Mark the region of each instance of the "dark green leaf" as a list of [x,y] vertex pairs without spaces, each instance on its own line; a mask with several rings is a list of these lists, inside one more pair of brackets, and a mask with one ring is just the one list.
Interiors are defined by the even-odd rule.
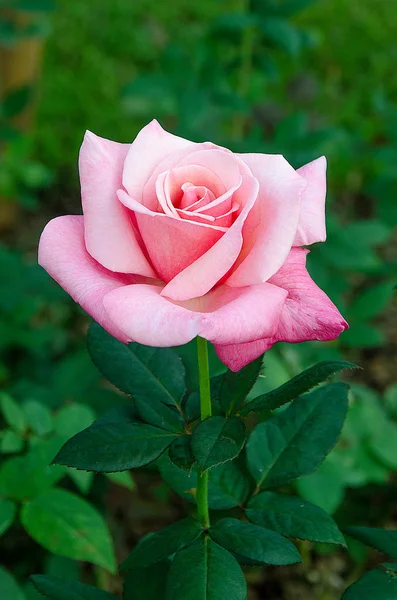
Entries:
[[265,492],[251,498],[245,514],[251,522],[266,528],[271,529],[285,536],[299,539],[325,543],[345,545],[344,537],[331,517],[323,510],[296,497],[278,494],[270,492]]
[[253,431],[247,443],[247,455],[248,467],[258,486],[267,488],[280,486],[286,484],[303,475],[309,474],[317,468],[336,443],[341,431],[348,407],[348,386],[341,383],[328,385],[295,400],[285,411],[266,422],[259,424]]
[[[251,483],[249,477],[239,468],[235,462],[230,462],[210,470],[209,475],[209,505],[211,509],[218,510],[227,509],[243,505],[250,492]],[[193,503],[195,502],[195,493],[197,485],[197,470],[194,466],[190,474],[174,465],[168,457],[164,456],[159,462],[160,473],[167,484],[171,486],[176,492],[184,498]]]
[[135,422],[111,422],[94,424],[76,435],[66,442],[54,459],[53,463],[70,466],[80,469],[99,472],[111,472],[127,470],[143,466],[157,459],[160,455],[172,442],[176,436],[170,432],[148,425]]
[[397,563],[382,563],[382,565],[386,570],[391,571],[394,573],[397,573]]
[[10,573],[0,566],[0,598],[7,600],[25,600],[25,596],[19,587],[14,578]]
[[87,338],[87,347],[93,362],[105,377],[122,391],[144,402],[158,402],[173,406],[179,406],[185,392],[185,370],[181,359],[169,348],[157,348],[145,346],[134,343],[126,345],[113,338],[98,325],[93,323],[89,330]]
[[263,361],[263,357],[261,356],[237,372],[228,371],[223,378],[220,392],[219,401],[228,416],[237,410],[243,404],[245,399],[255,383],[260,373]]
[[389,555],[389,556],[397,560],[397,530],[387,530],[378,528],[360,527],[349,527],[345,529],[347,534],[363,543]]
[[49,600],[116,600],[117,597],[109,593],[76,581],[70,581],[58,578],[41,575],[33,575],[30,578],[37,591]]
[[[187,344],[174,348],[174,351],[182,360],[186,370],[186,380],[188,389],[191,391],[195,390],[199,388],[199,384],[197,364],[197,340],[195,339]],[[211,379],[212,379],[226,372],[227,368],[219,359],[212,344],[208,343],[208,355],[210,375]]]
[[394,600],[397,596],[397,577],[381,570],[375,569],[366,573],[355,583],[348,588],[343,595],[342,600]]
[[16,514],[16,506],[13,502],[4,499],[0,499],[0,536],[11,526],[14,521]]
[[246,582],[240,567],[233,556],[210,539],[206,537],[197,541],[192,545],[178,552],[171,565],[167,583],[166,600],[174,600],[178,599],[189,600],[217,600],[229,598],[235,600],[246,600],[247,594]]
[[337,372],[344,369],[354,369],[358,367],[352,363],[345,361],[323,361],[314,366],[309,368],[276,389],[260,396],[249,403],[241,410],[241,414],[247,414],[252,411],[267,411],[276,409],[307,392],[321,383]]
[[149,397],[145,402],[139,398],[135,398],[135,406],[140,417],[145,423],[170,431],[184,431],[184,420],[180,412],[175,408],[156,401],[152,401]]
[[[200,418],[200,395],[198,390],[197,390],[189,394],[184,404],[184,411],[186,415],[189,422],[195,421]],[[211,393],[211,399],[213,407],[219,396],[223,377],[222,375],[218,376],[212,377],[210,381]]]
[[74,559],[88,561],[115,573],[116,567],[112,542],[106,525],[101,515],[88,502],[69,492],[59,489],[51,489],[24,505],[21,512],[21,521],[28,534],[37,542],[49,551]]
[[232,518],[224,518],[217,522],[209,531],[211,538],[229,551],[251,560],[266,564],[275,565],[286,565],[301,562],[301,558],[295,546],[288,540],[274,531],[267,530],[260,526],[245,522]]
[[213,416],[199,423],[192,436],[191,446],[194,456],[202,470],[205,471],[215,466],[231,460],[237,456],[241,451],[245,441],[246,431],[245,425],[242,420],[234,416],[227,418],[219,416]]
[[28,104],[31,98],[31,88],[27,86],[24,86],[8,93],[4,99],[1,107],[3,115],[7,118],[11,118],[16,116],[24,110]]
[[171,564],[169,560],[165,560],[147,568],[133,569],[125,573],[123,597],[124,600],[164,600],[165,597],[166,583],[169,570]]
[[56,4],[54,0],[13,0],[15,1],[10,0],[10,4],[16,7],[20,10],[33,11],[50,11],[56,8]]
[[173,524],[158,532],[149,535],[142,539],[121,565],[122,570],[129,569],[144,568],[163,560],[183,548],[192,544],[203,532],[200,522],[190,517],[188,517]]
[[179,437],[173,441],[169,449],[169,456],[172,462],[178,467],[190,473],[191,470],[195,461],[192,451],[191,446],[191,435],[185,435]]

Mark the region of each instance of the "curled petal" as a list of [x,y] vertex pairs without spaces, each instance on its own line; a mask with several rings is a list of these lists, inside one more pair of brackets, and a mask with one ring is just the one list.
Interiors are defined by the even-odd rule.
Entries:
[[[143,190],[153,172],[162,160],[168,156],[181,150],[185,150],[197,146],[192,142],[169,133],[163,129],[157,121],[153,120],[145,127],[140,131],[130,147],[124,163],[123,180],[123,185],[130,195],[141,202]],[[166,171],[165,167],[162,171]]]
[[323,156],[302,167],[297,172],[309,183],[302,194],[302,206],[297,231],[293,245],[298,246],[309,245],[318,242],[324,242],[326,238],[325,211],[326,189],[326,158]]
[[265,282],[282,266],[292,246],[296,233],[301,207],[301,195],[307,183],[289,164],[282,156],[276,155],[252,154],[239,155],[251,170],[255,178],[259,180],[260,188],[258,198],[245,223],[243,233],[244,241],[241,253],[233,270],[227,281],[228,284],[237,287]]
[[63,216],[51,220],[45,228],[41,236],[39,246],[39,263],[79,305],[111,334],[123,342],[127,341],[125,334],[111,321],[103,306],[102,300],[107,293],[123,286],[132,281],[132,277],[117,275],[106,270],[93,259],[85,249],[84,238],[84,221],[82,216]]
[[80,151],[79,166],[84,217],[84,231],[86,247],[88,251],[98,262],[111,271],[137,274],[150,277],[155,276],[154,270],[147,260],[141,249],[130,213],[117,199],[116,191],[120,186],[124,161],[128,151],[129,145],[116,143],[99,137],[87,131]]
[[328,297],[312,280],[306,269],[306,260],[307,250],[299,248],[293,248],[290,253],[286,262],[276,275],[268,281],[286,291],[289,295],[285,301],[275,335],[244,344],[222,345],[217,345],[216,350],[221,360],[232,370],[237,371],[269,349],[274,344],[280,341],[295,343],[307,341],[330,341],[335,339],[349,326],[338,310]]
[[162,280],[168,282],[180,272],[197,259],[219,240],[227,229],[202,222],[195,222],[191,220],[178,218],[168,214],[153,212],[126,194],[123,190],[118,190],[118,196],[121,202],[135,213],[140,233],[143,239],[151,261]]
[[164,289],[162,294],[176,301],[182,301],[204,295],[217,283],[222,279],[231,268],[239,255],[243,242],[242,228],[257,198],[259,187],[258,181],[254,177],[248,176],[243,176],[241,185],[232,198],[242,207],[240,213],[234,222],[220,239],[194,262],[188,266],[171,280]]

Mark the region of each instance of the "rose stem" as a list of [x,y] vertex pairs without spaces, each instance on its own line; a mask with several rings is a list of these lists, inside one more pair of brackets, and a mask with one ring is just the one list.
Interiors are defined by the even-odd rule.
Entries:
[[[208,357],[208,349],[207,342],[204,338],[197,337],[198,362],[199,374],[200,396],[200,403],[201,421],[211,416],[211,404],[210,381]],[[204,472],[199,472],[196,493],[196,499],[198,510],[198,517],[205,529],[208,529],[210,525],[208,502],[208,471]]]

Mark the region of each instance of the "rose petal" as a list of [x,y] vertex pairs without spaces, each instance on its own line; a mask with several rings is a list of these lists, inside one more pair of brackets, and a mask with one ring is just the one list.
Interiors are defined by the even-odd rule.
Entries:
[[231,288],[226,285],[220,286],[203,298],[199,298],[205,308],[206,314],[202,316],[200,335],[213,343],[222,344],[240,343],[255,340],[259,337],[269,337],[275,334],[285,300],[288,294],[285,290],[267,283],[241,288]]
[[153,212],[126,194],[125,190],[118,190],[118,197],[123,204],[135,212],[139,229],[147,249],[150,259],[163,281],[169,281],[188,266],[195,261],[224,235],[225,228],[215,226],[210,224],[194,222],[186,219],[182,219],[160,213]]
[[153,269],[142,252],[136,236],[129,212],[117,199],[116,190],[120,187],[123,166],[129,145],[116,143],[99,137],[87,131],[80,152],[79,165],[85,228],[85,241],[88,252],[100,263],[109,270],[127,273],[133,273],[151,277],[155,276]]
[[277,272],[284,262],[292,245],[297,229],[301,205],[301,195],[306,185],[306,181],[301,177],[297,173],[282,156],[276,155],[252,154],[239,155],[250,169],[258,180],[260,185],[260,190],[258,198],[245,223],[243,233],[244,242],[242,250],[235,267],[227,282],[230,285],[239,287],[264,282]]
[[219,357],[231,370],[237,371],[269,349],[274,344],[280,341],[296,343],[307,341],[328,341],[336,339],[349,326],[338,310],[328,297],[312,280],[306,269],[306,261],[307,249],[293,248],[290,253],[286,262],[276,275],[269,280],[274,285],[286,290],[288,293],[275,335],[244,344],[222,345],[217,345],[216,350]]
[[268,281],[288,291],[288,297],[286,301],[275,340],[271,341],[301,342],[311,340],[328,341],[336,339],[349,326],[341,314],[325,293],[317,286],[311,278],[306,268],[306,257],[308,250],[297,248],[293,248],[289,254],[285,263],[275,276]]
[[234,343],[252,339],[257,335],[271,335],[275,332],[287,292],[269,284],[262,284],[251,288],[232,289],[225,285],[220,287],[203,298],[193,300],[182,305],[173,302],[161,295],[161,288],[150,285],[130,285],[113,291],[104,298],[104,305],[110,317],[128,338],[143,344],[161,347],[179,345],[186,343],[198,335],[219,343]]
[[104,305],[109,317],[124,333],[127,339],[136,341],[145,345],[161,347],[178,346],[188,342],[198,335],[199,329],[200,314],[174,304],[160,295],[161,288],[150,285],[129,285],[110,292],[104,299]]
[[252,176],[243,176],[241,186],[235,193],[233,198],[242,208],[238,217],[222,237],[193,263],[178,274],[167,284],[162,293],[164,295],[175,300],[182,301],[206,294],[229,270],[233,265],[239,254],[243,243],[242,228],[256,200],[259,188],[258,181]]
[[297,171],[301,176],[305,178],[308,184],[302,195],[302,204],[300,217],[296,234],[293,245],[298,246],[309,245],[318,242],[324,242],[326,238],[325,209],[326,191],[326,158],[323,156],[302,167]]
[[85,249],[84,238],[84,216],[63,216],[51,220],[45,228],[40,238],[38,262],[78,304],[112,335],[124,342],[127,340],[124,334],[109,318],[102,304],[103,297],[109,292],[125,285],[133,281],[132,277],[117,275],[106,270],[93,259]]
[[[123,175],[123,185],[130,195],[141,202],[144,187],[153,172],[162,160],[170,154],[196,146],[197,145],[192,142],[171,134],[164,130],[156,120],[153,120],[145,127],[140,131],[130,147],[125,161]],[[168,170],[164,167],[162,171]]]

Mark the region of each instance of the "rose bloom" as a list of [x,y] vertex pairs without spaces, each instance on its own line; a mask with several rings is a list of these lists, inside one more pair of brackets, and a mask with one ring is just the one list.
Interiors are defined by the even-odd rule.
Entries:
[[209,142],[195,143],[166,132],[155,120],[142,129],[132,144],[115,143],[87,132],[80,152],[79,167],[81,183],[83,216],[62,216],[49,221],[42,234],[39,247],[39,264],[108,332],[123,342],[135,341],[145,345],[163,347],[183,345],[198,335],[213,343],[220,358],[230,369],[237,371],[279,341],[334,340],[347,328],[347,323],[327,296],[311,279],[305,267],[308,250],[301,247],[325,240],[326,159],[322,157],[295,171],[281,155],[237,154]]

